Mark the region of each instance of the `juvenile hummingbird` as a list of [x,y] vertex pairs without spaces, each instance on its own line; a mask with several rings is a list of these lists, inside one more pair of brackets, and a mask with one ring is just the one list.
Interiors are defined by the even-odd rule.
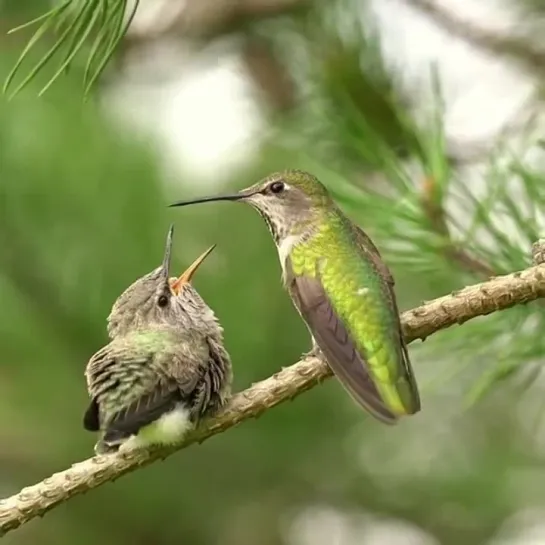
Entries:
[[223,330],[214,314],[190,283],[194,273],[215,246],[208,249],[179,278],[169,278],[173,229],[172,225],[169,230],[162,265],[134,282],[116,301],[108,318],[108,332],[111,342],[94,354],[87,365],[85,373],[91,402],[84,416],[84,426],[88,431],[100,432],[101,437],[95,446],[95,453],[100,454],[144,447],[151,444],[167,444],[177,442],[204,416],[212,414],[225,404],[230,394],[232,373],[230,357],[223,345]]
[[169,206],[180,206],[213,201],[238,201],[248,203],[257,210],[264,219],[276,244],[281,265],[283,282],[312,337],[314,355],[322,355],[334,373],[357,403],[382,422],[394,425],[401,416],[417,413],[421,407],[419,394],[402,331],[392,275],[370,238],[343,214],[321,182],[309,173],[297,170],[288,170],[269,177],[235,194],[209,197],[175,203]]

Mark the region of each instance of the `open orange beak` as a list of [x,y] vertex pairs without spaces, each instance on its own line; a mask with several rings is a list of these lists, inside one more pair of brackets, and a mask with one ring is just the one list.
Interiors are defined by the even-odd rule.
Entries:
[[214,244],[193,262],[184,272],[180,277],[169,280],[171,291],[177,296],[182,292],[183,286],[190,283],[193,276],[196,271],[208,256],[214,249],[217,246]]

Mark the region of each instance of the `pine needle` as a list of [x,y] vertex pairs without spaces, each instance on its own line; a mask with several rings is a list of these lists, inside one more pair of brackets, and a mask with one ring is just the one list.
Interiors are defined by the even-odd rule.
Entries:
[[63,73],[67,72],[74,59],[94,32],[96,33],[89,53],[84,76],[84,94],[87,95],[106,67],[119,43],[126,33],[139,5],[139,0],[136,0],[126,23],[124,21],[128,0],[69,0],[30,21],[10,30],[10,34],[37,24],[38,28],[29,40],[4,83],[3,92],[7,93],[25,60],[29,58],[31,51],[42,37],[51,31],[56,35],[54,43],[35,65],[29,71],[11,94],[10,100],[33,80],[60,50],[66,50],[63,59],[51,77],[39,92],[39,96],[43,95]]
[[[137,11],[140,1],[141,0],[135,0],[134,6],[125,25],[118,29],[116,33],[112,34],[112,39],[109,47],[102,59],[100,60],[97,68],[92,76],[86,83],[84,94],[87,95],[111,58],[120,41],[126,33]],[[91,56],[86,71],[86,77],[87,75],[87,71],[90,65],[93,60],[93,56]],[[124,7],[126,4],[126,0],[123,0]],[[121,22],[122,24],[122,17]]]

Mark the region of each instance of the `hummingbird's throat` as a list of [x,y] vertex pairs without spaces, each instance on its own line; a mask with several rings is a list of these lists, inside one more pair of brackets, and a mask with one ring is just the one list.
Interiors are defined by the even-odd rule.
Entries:
[[263,219],[276,245],[278,245],[283,237],[287,234],[282,223],[276,221],[268,211],[256,206],[256,210]]

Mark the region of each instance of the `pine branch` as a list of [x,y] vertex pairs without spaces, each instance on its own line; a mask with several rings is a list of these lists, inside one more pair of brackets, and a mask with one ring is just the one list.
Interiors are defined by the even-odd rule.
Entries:
[[501,56],[520,65],[533,72],[542,73],[545,65],[545,51],[518,37],[500,35],[496,32],[484,28],[458,15],[442,5],[436,0],[404,0],[406,4],[426,15],[438,25],[454,36],[458,37],[486,52],[494,55]]
[[[306,358],[235,395],[228,406],[217,416],[205,423],[177,446],[150,450],[135,451],[122,455],[106,455],[90,458],[52,476],[35,485],[22,489],[19,493],[0,501],[0,536],[21,526],[74,496],[111,481],[129,472],[163,458],[195,442],[199,443],[252,417],[256,418],[266,411],[285,401],[290,400],[332,375],[326,363],[314,358]],[[425,338],[440,330],[482,316],[545,297],[545,263],[524,270],[492,279],[484,283],[473,285],[426,303],[402,314],[402,321],[407,342]],[[539,263],[545,255],[544,245],[541,241],[532,248],[534,260]]]

